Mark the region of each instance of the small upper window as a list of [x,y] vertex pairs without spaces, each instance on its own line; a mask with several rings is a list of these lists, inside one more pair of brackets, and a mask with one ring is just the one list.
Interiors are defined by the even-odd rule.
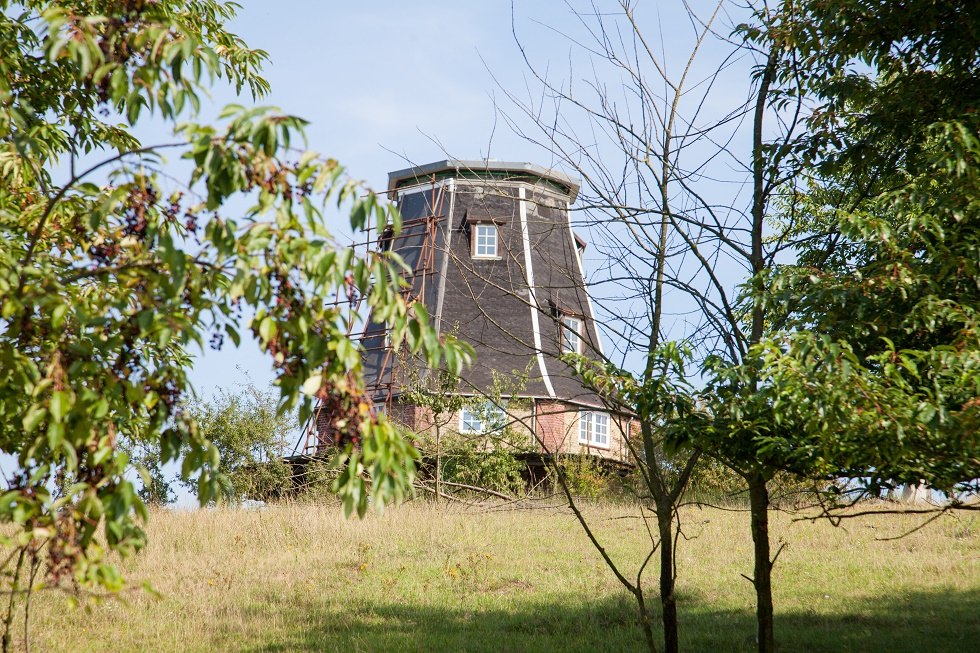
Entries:
[[506,414],[503,408],[491,402],[486,402],[485,404],[474,406],[464,406],[460,413],[459,429],[462,434],[480,434],[500,430],[506,423]]
[[498,249],[498,230],[496,224],[488,224],[478,223],[473,226],[473,258],[496,258],[499,256]]
[[586,248],[586,242],[581,238],[577,235],[573,233],[573,238],[575,242],[576,256],[577,256],[579,265],[583,267],[584,261],[584,252]]
[[579,415],[579,424],[580,428],[579,437],[579,442],[585,444],[603,447],[609,447],[609,416],[607,413],[592,411],[581,411]]
[[579,318],[567,316],[561,316],[561,347],[562,353],[582,353],[582,338],[581,334],[582,322]]

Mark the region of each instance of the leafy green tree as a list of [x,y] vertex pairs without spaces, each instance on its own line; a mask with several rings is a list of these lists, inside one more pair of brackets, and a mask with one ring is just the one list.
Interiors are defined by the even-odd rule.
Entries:
[[[527,370],[504,375],[493,371],[491,384],[476,395],[470,396],[459,393],[460,380],[458,376],[443,370],[414,378],[401,400],[424,409],[423,430],[417,434],[422,454],[434,457],[435,496],[437,502],[447,494],[445,485],[466,491],[484,491],[492,494],[513,495],[524,491],[524,482],[521,472],[526,466],[514,455],[529,449],[529,438],[513,427],[510,413],[527,407],[528,402],[520,396],[526,386],[528,375]],[[465,407],[485,425],[481,433],[461,433],[453,425]]]
[[[401,296],[398,259],[384,252],[361,258],[337,244],[325,226],[324,211],[333,204],[349,214],[353,229],[371,220],[398,228],[398,216],[344,172],[336,161],[293,149],[305,122],[271,109],[231,106],[222,113],[220,127],[176,121],[193,118],[209,83],[221,79],[260,98],[268,88],[257,72],[267,56],[224,29],[235,7],[210,0],[0,1],[0,339],[0,450],[18,462],[0,501],[8,596],[4,650],[9,647],[15,600],[33,587],[22,578],[43,551],[48,560],[43,579],[49,587],[73,582],[116,590],[124,583],[107,550],[126,555],[144,546],[146,509],[131,480],[131,462],[120,441],[152,444],[163,463],[180,460],[183,479],[194,478],[202,502],[214,497],[219,489],[220,454],[183,407],[191,395],[188,348],[254,337],[275,370],[280,412],[295,409],[304,420],[317,400],[332,405],[345,425],[337,462],[344,465],[338,485],[347,513],[366,511],[370,493],[379,507],[402,498],[411,486],[415,453],[383,416],[375,414],[362,389],[360,351],[347,336],[350,318],[328,298],[362,295],[373,314],[393,327],[393,341],[453,370],[465,361],[467,352],[435,335],[423,310],[409,308]],[[135,134],[136,125],[149,118],[174,127],[174,137],[165,143],[142,143]],[[181,156],[192,170],[183,184],[162,154]],[[56,497],[49,491],[55,478],[68,479],[67,494]]]
[[807,111],[804,133],[764,146],[764,163],[800,172],[810,187],[783,187],[790,201],[774,203],[768,216],[780,223],[800,260],[793,265],[755,268],[744,299],[751,308],[751,334],[746,356],[736,364],[716,356],[704,366],[708,383],[699,400],[705,409],[674,425],[676,438],[705,448],[748,479],[752,513],[760,651],[774,650],[771,565],[766,518],[768,483],[780,469],[813,479],[861,478],[872,492],[896,482],[928,482],[947,492],[977,477],[977,310],[976,171],[978,21],[975,13],[955,3],[912,2],[897,6],[862,0],[819,2],[789,0],[759,9],[753,26],[742,26],[747,38],[772,54],[761,76],[771,84],[770,103],[784,111]]
[[[868,361],[860,386],[829,370],[855,368],[838,342],[823,343],[830,332],[813,331],[808,345],[797,333],[813,324],[824,298],[812,293],[812,316],[794,299],[839,263],[852,270],[865,243],[874,243],[882,222],[867,222],[868,229],[851,229],[871,197],[905,187],[911,178],[926,182],[935,174],[923,166],[909,176],[906,162],[928,160],[927,152],[966,151],[965,136],[975,134],[977,19],[966,3],[884,3],[873,0],[785,0],[750,4],[751,18],[736,31],[742,38],[722,62],[700,71],[701,85],[685,86],[702,44],[710,42],[713,14],[687,16],[697,39],[690,58],[668,61],[643,31],[637,3],[589,3],[576,15],[584,27],[572,63],[583,53],[591,67],[586,85],[572,79],[556,81],[547,67],[532,70],[542,87],[541,101],[513,97],[516,106],[538,130],[528,139],[540,142],[584,179],[578,201],[582,216],[592,215],[608,260],[605,277],[612,292],[595,304],[609,313],[612,332],[622,334],[622,360],[636,353],[647,369],[633,375],[611,367],[590,370],[607,401],[631,397],[644,428],[641,456],[651,470],[664,469],[664,448],[709,453],[743,478],[750,501],[759,650],[775,649],[771,551],[768,524],[772,480],[784,473],[825,480],[846,469],[869,469],[856,463],[869,447],[860,445],[861,432],[876,426],[870,418],[909,376],[884,384],[886,365],[905,367],[877,335],[870,338],[881,358]],[[723,102],[708,95],[721,77],[730,75],[729,61],[747,57],[756,63],[751,85],[713,123],[704,111]],[[845,412],[848,391],[860,387],[870,394],[850,405],[869,411],[865,426],[848,429],[825,418],[817,390],[835,390],[839,415]],[[811,180],[838,192],[841,214],[826,222],[798,205]],[[670,562],[661,548],[661,586],[666,650],[678,648]],[[839,332],[846,335],[855,314],[907,316],[904,303],[892,308],[883,296],[880,304],[851,305],[838,313]],[[682,338],[694,351],[688,377],[657,352],[669,337]],[[954,183],[907,198],[906,207],[939,196],[968,204]],[[959,135],[934,150],[924,136],[953,115],[961,127],[938,130]],[[672,490],[655,477],[651,491],[662,498],[657,517],[673,515]],[[908,220],[901,231],[932,239],[954,223],[934,223],[923,230]],[[950,278],[972,278],[969,247],[949,267]],[[806,267],[794,289],[779,269],[797,256]],[[893,443],[903,443],[900,425],[911,412],[902,409],[888,425]],[[972,383],[949,395],[948,406],[968,406]],[[664,305],[680,313],[673,335],[663,321]],[[622,580],[643,608],[640,583]],[[732,165],[713,166],[727,156],[736,163],[737,178],[729,178]],[[962,455],[973,445],[956,437],[951,441]],[[809,389],[807,371],[828,375]],[[592,72],[605,66],[621,87]],[[823,432],[827,429],[849,441],[838,447]],[[739,189],[726,200],[723,186]],[[907,240],[906,254],[921,247]],[[910,290],[897,287],[891,300]],[[946,158],[955,169],[962,157]],[[732,281],[736,265],[745,273]],[[700,138],[707,156],[698,157]],[[584,122],[570,118],[579,109]],[[945,298],[934,307],[948,310]]]
[[980,59],[980,19],[967,3],[911,2],[901,8],[854,0],[825,3],[785,3],[795,12],[784,33],[799,57],[802,89],[818,102],[806,152],[814,164],[811,184],[786,205],[804,217],[816,237],[801,248],[798,263],[783,267],[770,283],[774,310],[785,310],[788,335],[776,338],[765,354],[766,374],[782,392],[777,416],[806,437],[798,446],[778,442],[791,458],[815,460],[817,472],[861,478],[860,492],[876,495],[895,485],[924,482],[955,497],[961,490],[976,489],[980,470],[978,430],[980,383],[980,138],[978,63]]
[[532,404],[524,395],[531,370],[530,365],[523,370],[513,370],[508,374],[491,371],[491,383],[478,394],[465,399],[464,406],[477,416],[484,427],[482,434],[453,433],[448,443],[447,454],[446,476],[452,482],[509,497],[526,495],[527,487],[523,474],[527,464],[517,458],[518,454],[531,451],[532,438],[526,430],[529,426],[523,417]]
[[297,429],[292,415],[278,412],[278,398],[274,392],[261,391],[252,384],[246,384],[236,391],[222,390],[215,397],[194,402],[188,411],[197,422],[201,434],[218,449],[223,473],[222,494],[233,502],[245,498],[256,500],[272,500],[285,498],[291,491],[291,468],[284,460],[287,450],[289,435]]
[[438,504],[444,495],[442,484],[443,478],[443,437],[450,423],[466,403],[466,397],[458,393],[459,377],[448,370],[438,370],[433,373],[418,375],[410,384],[407,391],[403,396],[404,401],[424,410],[423,422],[428,428],[426,433],[421,434],[426,441],[431,436],[434,453],[434,498]]

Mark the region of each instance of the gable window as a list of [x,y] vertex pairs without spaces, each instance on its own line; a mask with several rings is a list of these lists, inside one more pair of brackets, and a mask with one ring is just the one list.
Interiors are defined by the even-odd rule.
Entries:
[[472,226],[472,252],[473,258],[499,258],[498,237],[498,229],[496,224],[490,223],[477,223]]
[[394,229],[392,225],[386,225],[379,236],[378,240],[379,248],[383,253],[392,249],[394,237]]
[[579,416],[579,442],[588,445],[609,448],[609,414],[595,411],[580,411]]
[[573,233],[573,238],[575,242],[575,246],[576,254],[580,268],[584,265],[584,252],[586,248],[586,242],[580,237],[576,234]]
[[460,412],[459,431],[465,434],[481,434],[501,429],[506,423],[506,414],[503,408],[491,402],[487,402],[481,405],[471,406],[464,406]]
[[574,353],[578,354],[582,353],[582,334],[581,336],[582,323],[581,319],[565,315],[561,317],[560,344],[562,353]]

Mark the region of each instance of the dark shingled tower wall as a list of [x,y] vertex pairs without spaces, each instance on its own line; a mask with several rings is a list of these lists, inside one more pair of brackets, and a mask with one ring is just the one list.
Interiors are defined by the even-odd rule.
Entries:
[[[527,371],[529,380],[521,396],[533,398],[536,408],[548,407],[535,431],[548,430],[537,434],[547,450],[578,451],[577,411],[603,408],[599,399],[576,379],[567,365],[560,360],[562,315],[581,320],[582,351],[587,355],[600,356],[601,345],[583,278],[580,249],[585,245],[572,231],[568,210],[577,193],[578,183],[559,172],[521,163],[449,160],[394,172],[389,175],[389,196],[398,202],[405,227],[396,238],[379,238],[379,246],[393,248],[413,272],[405,275],[441,333],[454,333],[475,348],[476,364],[463,375],[459,388],[462,393],[478,395],[492,384],[492,372],[505,375]],[[398,400],[410,366],[387,349],[384,324],[369,324],[365,341],[365,379],[374,386],[376,400]],[[497,227],[497,257],[474,258],[472,241],[477,224]],[[628,416],[613,416],[617,428],[610,424],[610,447],[590,452],[624,460],[622,434],[629,431]],[[394,414],[406,413],[406,407],[391,408]],[[555,417],[562,410],[570,417]]]

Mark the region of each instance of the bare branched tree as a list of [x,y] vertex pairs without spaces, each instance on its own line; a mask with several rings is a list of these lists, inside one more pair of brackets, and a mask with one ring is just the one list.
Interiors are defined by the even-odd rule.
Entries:
[[[792,66],[775,40],[771,51],[759,51],[737,33],[735,12],[766,30],[779,16],[719,1],[700,12],[684,2],[678,16],[653,18],[639,11],[636,1],[620,0],[612,8],[594,1],[584,9],[565,3],[578,25],[574,32],[551,31],[568,47],[568,72],[558,75],[536,61],[515,23],[514,35],[531,77],[525,95],[502,87],[510,104],[500,112],[513,131],[541,147],[582,180],[575,223],[589,231],[598,252],[598,267],[592,271],[588,289],[605,315],[598,316],[614,345],[610,362],[630,372],[639,387],[657,387],[673,367],[661,351],[665,340],[684,341],[698,364],[711,359],[733,366],[751,365],[750,351],[770,327],[762,299],[767,273],[805,237],[792,218],[769,222],[770,205],[793,186],[799,169],[791,155],[808,110],[800,96],[782,92],[776,83],[777,66]],[[663,419],[655,402],[642,417],[642,443],[637,449],[657,517],[661,563],[660,588],[666,651],[678,650],[675,593],[676,568],[672,534],[679,530],[678,504],[700,452],[695,446],[682,460],[664,460]],[[772,565],[768,528],[769,497],[767,484],[776,470],[737,450],[710,451],[747,481],[755,552],[753,582],[757,595],[759,651],[773,649]],[[681,30],[687,34],[685,50],[676,45]]]

